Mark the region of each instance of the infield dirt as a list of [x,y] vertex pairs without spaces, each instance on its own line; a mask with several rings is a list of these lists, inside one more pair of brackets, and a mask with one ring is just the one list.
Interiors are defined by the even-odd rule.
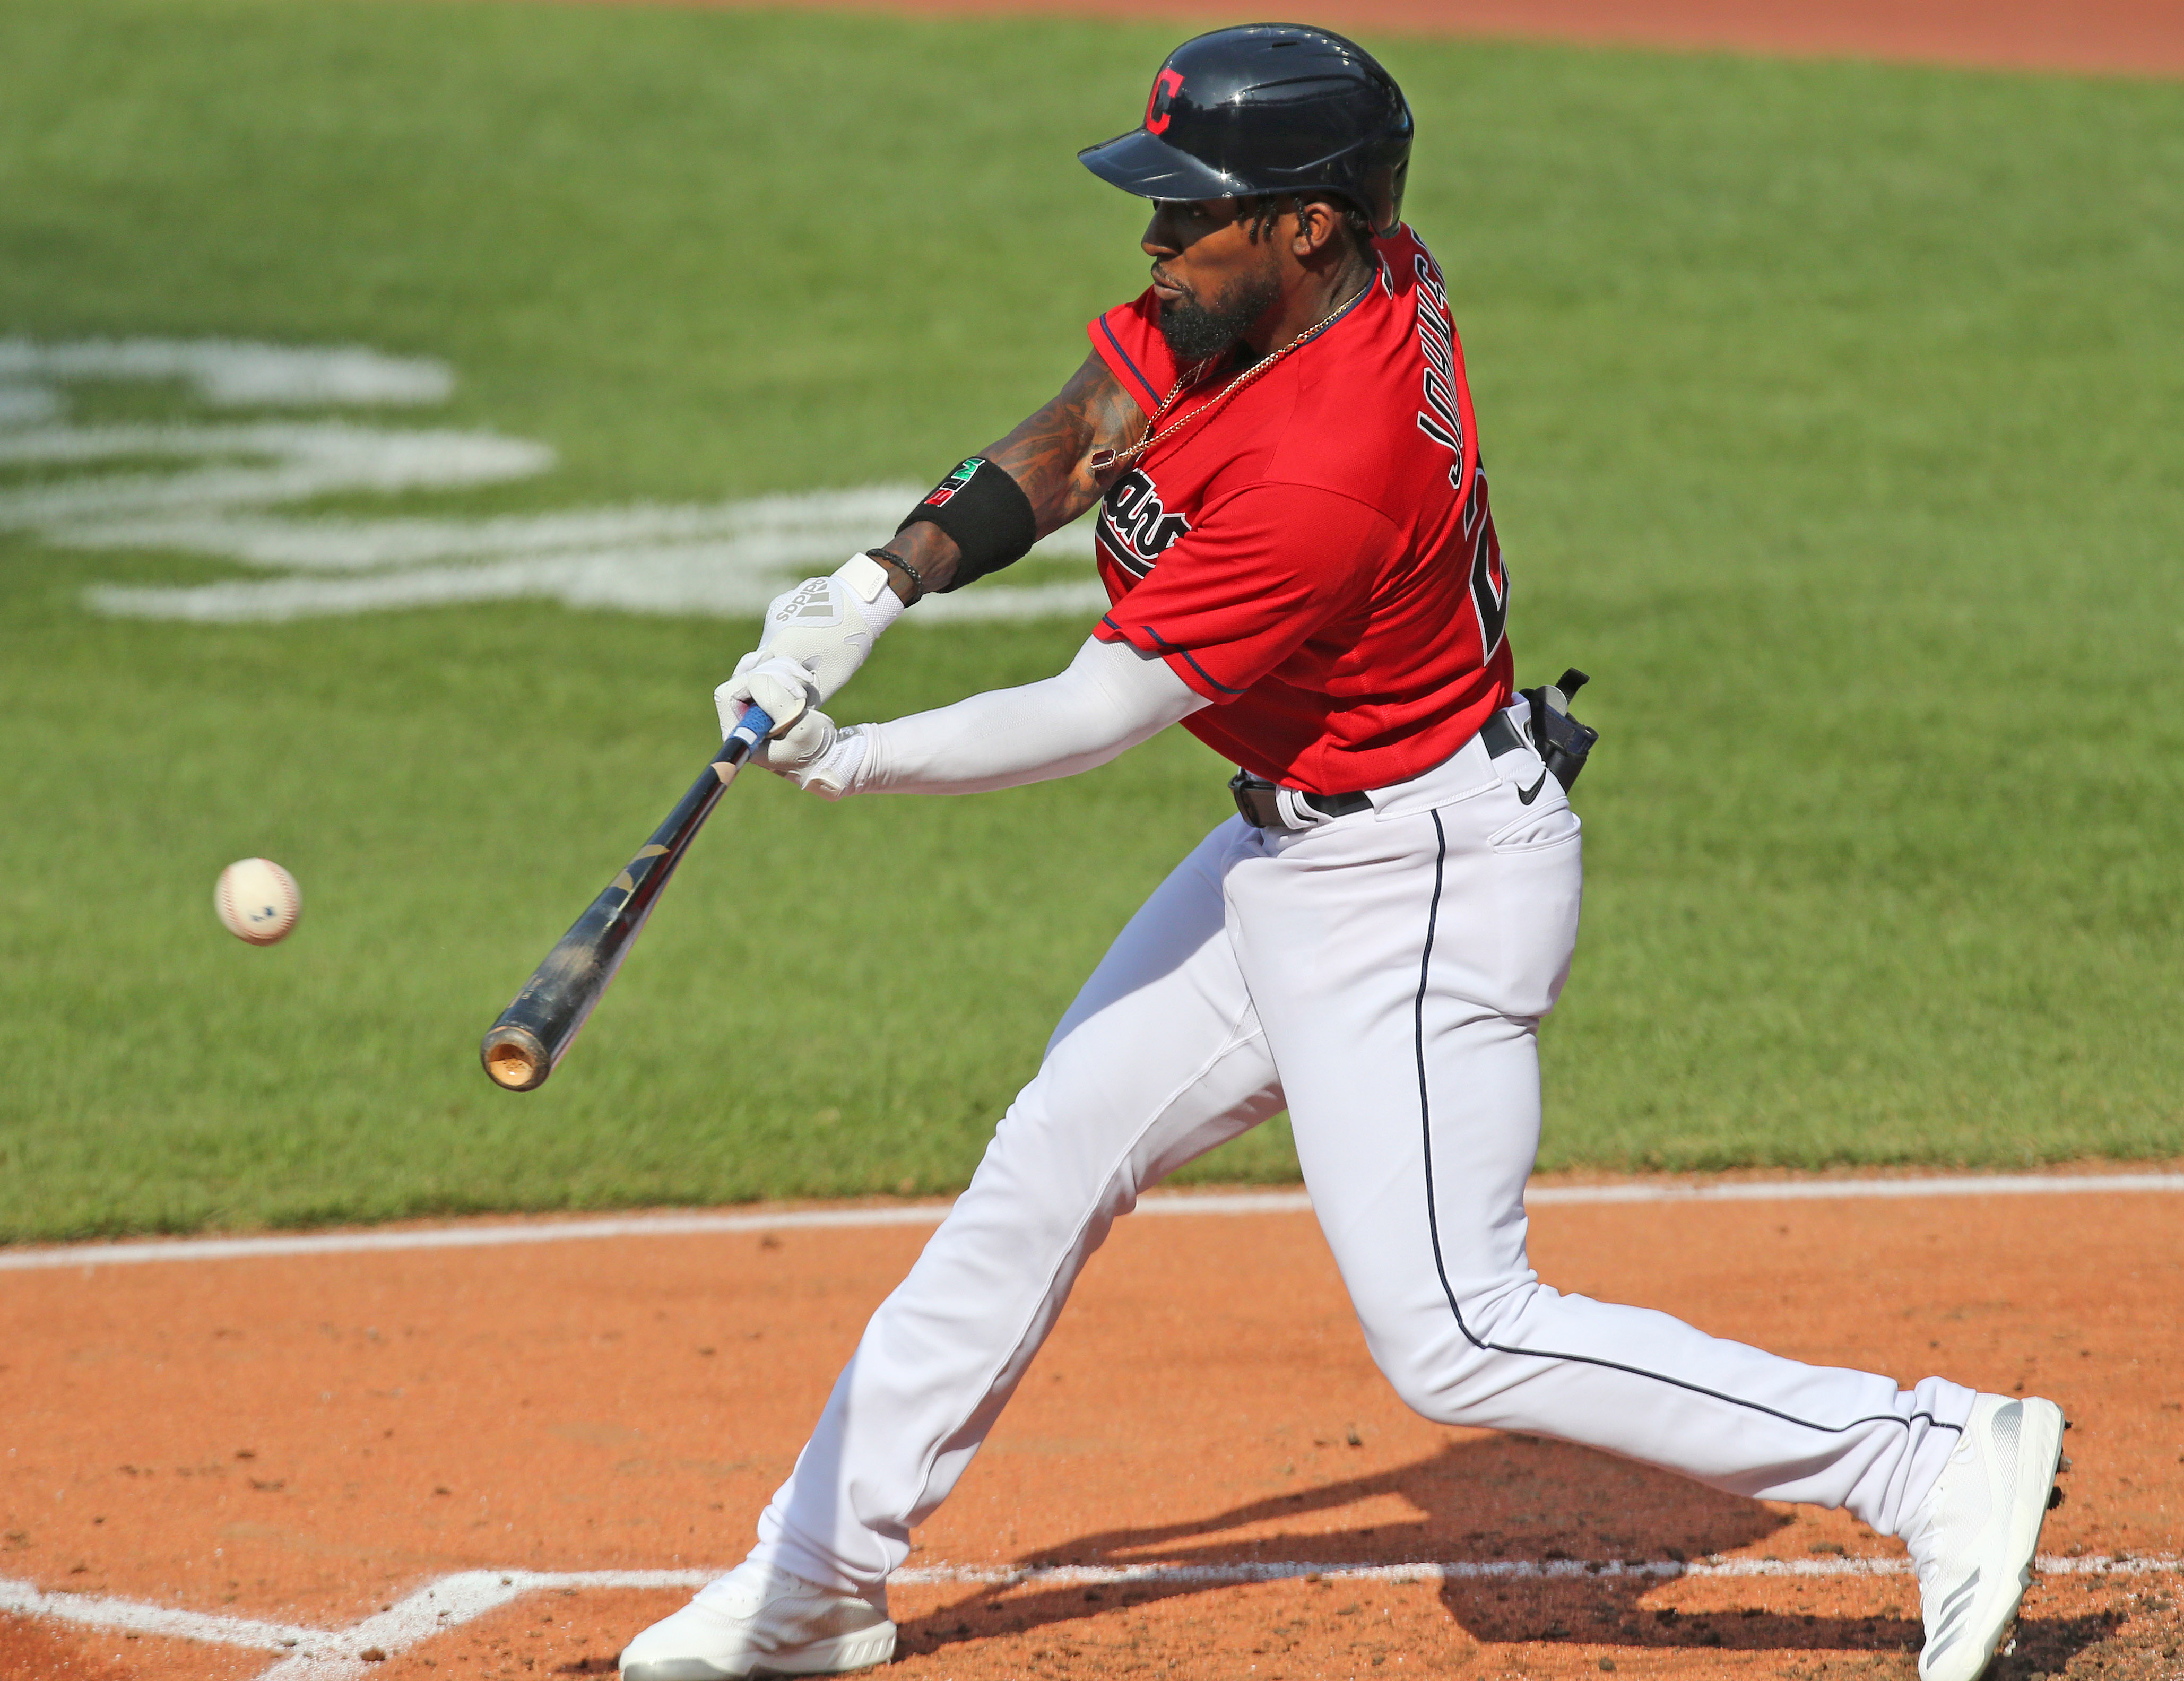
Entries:
[[[51,1589],[327,1628],[346,1628],[437,1578],[465,1569],[693,1568],[733,1562],[871,1310],[914,1259],[925,1232],[901,1228],[592,1240],[504,1248],[100,1266],[16,1274],[5,1291],[0,1413],[9,1420],[0,1573]],[[911,1567],[1703,1559],[1836,1560],[1902,1556],[1841,1517],[1750,1502],[1562,1444],[1437,1428],[1406,1412],[1376,1374],[1308,1214],[1126,1220],[1090,1268],[1052,1341],[955,1497],[920,1533]],[[2068,1503],[2049,1520],[2045,1553],[2173,1556],[2184,1540],[2184,1228],[2175,1195],[2066,1195],[1546,1208],[1534,1216],[1535,1261],[1558,1287],[1655,1306],[1797,1357],[2054,1396],[2074,1417]],[[1598,1674],[1912,1675],[1916,1594],[1907,1577],[1580,1578],[1547,1580],[908,1587],[895,1593],[905,1677]],[[682,1592],[538,1592],[371,1666],[385,1677],[592,1674]],[[2176,1573],[2052,1576],[2036,1585],[2008,1676],[2179,1673]],[[279,1655],[18,1620],[0,1624],[0,1673],[105,1681],[257,1674]]]
[[[1834,3],[1774,3],[1774,0],[1317,0],[1280,14],[1349,31],[1559,41],[1593,44],[1820,56],[2153,76],[2184,75],[2184,11],[2166,0],[1834,0]],[[935,14],[1059,14],[1164,20],[1211,28],[1236,19],[1206,10],[1180,15],[1170,0],[853,0],[839,8]],[[676,0],[676,3],[733,4],[742,0]]]

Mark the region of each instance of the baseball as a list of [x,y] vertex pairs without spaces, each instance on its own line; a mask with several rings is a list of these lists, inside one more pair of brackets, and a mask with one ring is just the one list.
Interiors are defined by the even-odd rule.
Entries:
[[236,937],[254,945],[268,945],[281,940],[292,930],[300,915],[300,894],[295,880],[284,868],[267,859],[253,857],[231,863],[220,875],[215,893],[215,910],[223,926]]

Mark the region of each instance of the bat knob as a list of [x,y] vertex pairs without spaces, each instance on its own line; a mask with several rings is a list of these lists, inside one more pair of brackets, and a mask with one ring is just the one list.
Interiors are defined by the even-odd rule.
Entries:
[[527,1091],[541,1087],[552,1071],[552,1062],[539,1038],[526,1027],[501,1022],[488,1033],[481,1045],[481,1060],[486,1072],[498,1085],[513,1091]]

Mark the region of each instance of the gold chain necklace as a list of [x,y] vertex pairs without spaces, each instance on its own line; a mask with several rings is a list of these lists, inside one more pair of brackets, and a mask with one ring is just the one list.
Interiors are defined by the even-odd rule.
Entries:
[[1146,422],[1145,433],[1137,443],[1120,451],[1100,449],[1092,454],[1087,465],[1095,473],[1131,462],[1195,420],[1218,412],[1234,395],[1284,358],[1328,330],[1371,290],[1370,276],[1364,287],[1284,347],[1245,370],[1211,401],[1160,429],[1160,423],[1186,390],[1201,377],[1206,365],[1196,365],[1185,371]]

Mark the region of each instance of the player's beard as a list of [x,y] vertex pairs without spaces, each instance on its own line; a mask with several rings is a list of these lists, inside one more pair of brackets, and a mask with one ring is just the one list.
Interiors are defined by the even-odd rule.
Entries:
[[1279,274],[1270,268],[1266,273],[1238,280],[1216,301],[1208,304],[1194,293],[1161,304],[1158,329],[1180,367],[1212,361],[1228,353],[1279,298]]

